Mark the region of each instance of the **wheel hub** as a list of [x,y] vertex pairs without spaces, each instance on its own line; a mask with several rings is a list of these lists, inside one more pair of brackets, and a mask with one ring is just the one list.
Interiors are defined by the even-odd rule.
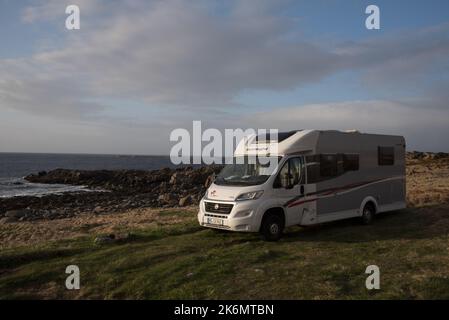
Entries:
[[270,227],[270,233],[273,234],[277,234],[279,230],[279,226],[276,224],[271,224]]

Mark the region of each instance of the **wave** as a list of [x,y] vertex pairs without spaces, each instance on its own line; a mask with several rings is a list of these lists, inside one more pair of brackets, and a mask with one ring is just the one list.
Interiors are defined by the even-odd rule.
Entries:
[[21,196],[31,196],[40,197],[51,194],[61,194],[71,192],[94,192],[99,190],[94,190],[90,189],[86,186],[78,186],[59,184],[51,184],[31,183],[27,181],[22,178],[0,178],[0,198],[7,198]]

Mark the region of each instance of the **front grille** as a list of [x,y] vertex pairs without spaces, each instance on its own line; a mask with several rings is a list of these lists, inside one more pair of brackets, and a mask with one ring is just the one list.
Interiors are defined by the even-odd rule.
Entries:
[[207,217],[212,217],[226,219],[228,218],[228,215],[218,214],[205,213],[204,215]]
[[212,202],[205,202],[205,206],[206,212],[217,213],[225,214],[229,214],[231,211],[233,207],[233,204],[218,203]]

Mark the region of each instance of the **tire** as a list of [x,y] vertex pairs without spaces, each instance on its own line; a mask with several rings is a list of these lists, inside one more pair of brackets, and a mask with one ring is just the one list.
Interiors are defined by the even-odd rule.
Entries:
[[270,214],[265,217],[264,218],[261,225],[260,232],[263,239],[263,240],[268,241],[277,241],[282,237],[283,227],[283,223],[282,219],[278,216],[273,214]]
[[368,225],[372,223],[374,219],[375,215],[375,208],[373,204],[371,203],[367,203],[364,207],[362,212],[361,221],[363,225]]

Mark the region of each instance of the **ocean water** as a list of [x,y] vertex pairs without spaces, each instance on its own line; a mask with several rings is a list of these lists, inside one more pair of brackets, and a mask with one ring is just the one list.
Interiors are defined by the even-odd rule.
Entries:
[[22,178],[28,175],[42,171],[47,171],[59,168],[69,169],[90,170],[100,170],[104,169],[108,170],[125,169],[148,170],[159,169],[165,167],[175,167],[170,161],[169,156],[141,156],[119,155],[100,155],[78,154],[39,154],[17,153],[0,153],[0,198],[19,196],[40,196],[53,193],[57,194],[65,192],[82,191],[86,192],[92,191],[83,186],[74,186],[54,184],[43,184],[29,183]]

